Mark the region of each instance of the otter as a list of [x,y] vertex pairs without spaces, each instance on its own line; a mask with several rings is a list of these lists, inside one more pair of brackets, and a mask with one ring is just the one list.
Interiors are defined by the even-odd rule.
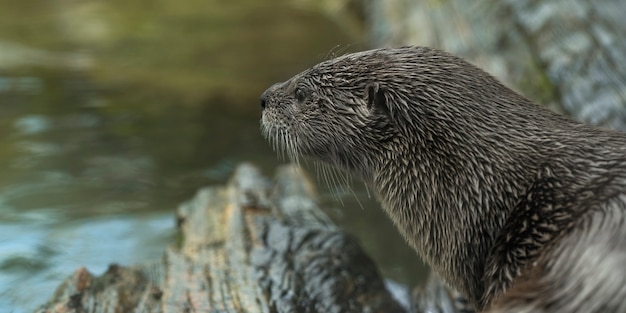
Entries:
[[303,156],[322,161],[360,178],[372,189],[383,208],[410,245],[446,282],[461,292],[477,310],[488,312],[626,312],[626,134],[583,124],[545,109],[513,91],[479,68],[460,58],[439,50],[422,47],[381,48],[350,54],[320,63],[284,82],[271,86],[261,96],[263,135],[293,157]]

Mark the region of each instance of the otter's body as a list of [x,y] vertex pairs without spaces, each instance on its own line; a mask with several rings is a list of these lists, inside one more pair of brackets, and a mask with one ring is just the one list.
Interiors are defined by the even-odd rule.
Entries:
[[481,70],[458,58],[437,50],[415,47],[395,49],[381,49],[352,54],[321,63],[283,83],[272,86],[262,96],[264,135],[294,155],[303,155],[329,163],[362,178],[376,193],[384,209],[409,243],[445,280],[464,294],[478,309],[499,312],[626,312],[626,135],[585,125],[548,111],[512,91]]

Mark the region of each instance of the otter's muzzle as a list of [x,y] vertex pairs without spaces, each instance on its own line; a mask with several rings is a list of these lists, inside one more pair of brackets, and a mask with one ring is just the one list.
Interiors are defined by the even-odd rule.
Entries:
[[267,104],[267,100],[268,100],[270,94],[281,85],[283,84],[281,83],[276,83],[274,84],[264,91],[260,97],[260,104],[262,109],[265,109]]

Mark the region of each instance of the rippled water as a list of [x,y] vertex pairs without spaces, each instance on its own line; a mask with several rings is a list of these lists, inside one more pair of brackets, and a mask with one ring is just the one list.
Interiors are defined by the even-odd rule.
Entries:
[[[201,107],[185,107],[174,103],[152,103],[149,112],[128,104],[126,99],[133,92],[105,90],[86,76],[77,77],[67,74],[45,79],[47,73],[33,73],[27,77],[16,74],[5,74],[2,79],[10,85],[0,94],[1,125],[3,136],[0,145],[0,157],[3,165],[0,187],[0,312],[13,307],[18,313],[20,307],[30,308],[48,298],[56,286],[79,266],[86,266],[94,273],[101,273],[109,263],[132,264],[160,257],[165,246],[170,243],[174,232],[173,211],[179,203],[191,197],[196,189],[204,185],[224,182],[236,164],[251,157],[270,168],[273,155],[258,136],[257,117],[232,114],[214,114]],[[224,131],[234,135],[225,136]]]
[[[236,3],[194,0],[146,3],[142,1],[30,1],[0,2],[0,214],[0,312],[27,312],[44,303],[58,284],[82,266],[99,275],[111,263],[129,265],[158,259],[175,234],[173,213],[178,204],[188,199],[202,186],[224,183],[240,161],[252,161],[269,174],[279,162],[259,133],[258,95],[273,82],[286,78],[326,57],[337,45],[346,47],[357,41],[317,8],[303,5],[303,1],[240,1]],[[385,219],[375,203],[357,186],[355,190],[362,204],[351,194],[339,194],[342,204],[325,195],[329,214],[350,231],[357,234],[388,276],[406,282],[414,282],[419,261],[402,242],[390,223],[380,224]]]

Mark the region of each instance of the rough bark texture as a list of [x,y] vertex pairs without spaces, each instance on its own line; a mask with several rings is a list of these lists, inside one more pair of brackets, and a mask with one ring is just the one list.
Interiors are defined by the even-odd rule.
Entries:
[[112,265],[105,274],[95,277],[82,267],[59,288],[51,301],[38,312],[406,312],[390,294],[376,267],[355,240],[333,225],[316,205],[312,186],[301,171],[286,167],[279,170],[274,184],[260,175],[254,167],[242,164],[227,187],[215,187],[202,189],[194,199],[180,207],[177,214],[182,240],[180,248],[168,248],[162,262],[131,268]]

